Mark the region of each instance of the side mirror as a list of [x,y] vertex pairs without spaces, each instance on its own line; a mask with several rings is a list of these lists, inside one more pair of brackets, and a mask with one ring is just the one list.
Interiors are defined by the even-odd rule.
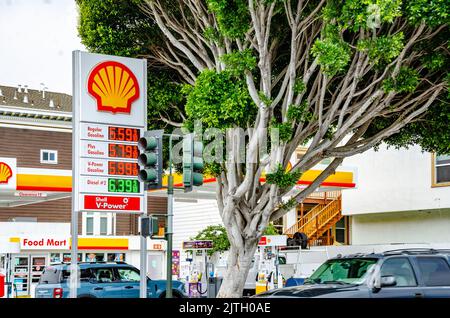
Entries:
[[386,287],[395,286],[397,284],[396,279],[394,276],[390,275],[386,276],[382,276],[381,278],[380,285],[382,287]]
[[94,278],[89,278],[89,283],[95,284],[99,282]]

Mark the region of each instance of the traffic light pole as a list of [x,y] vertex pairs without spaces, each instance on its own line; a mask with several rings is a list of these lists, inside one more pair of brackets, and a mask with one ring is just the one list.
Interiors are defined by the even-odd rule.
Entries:
[[[174,134],[170,134],[169,139],[169,165],[168,188],[168,200],[167,223],[167,231],[166,235],[167,243],[167,268],[166,291],[166,298],[172,298],[172,251],[173,229],[173,192],[174,194],[173,176],[172,147]],[[177,140],[179,136],[175,136]]]

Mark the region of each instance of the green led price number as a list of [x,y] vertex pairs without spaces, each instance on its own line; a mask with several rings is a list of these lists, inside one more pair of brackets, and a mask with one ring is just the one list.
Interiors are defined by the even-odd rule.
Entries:
[[109,178],[108,181],[108,192],[113,192],[134,193],[139,193],[140,191],[140,184],[138,180],[134,179],[123,179]]

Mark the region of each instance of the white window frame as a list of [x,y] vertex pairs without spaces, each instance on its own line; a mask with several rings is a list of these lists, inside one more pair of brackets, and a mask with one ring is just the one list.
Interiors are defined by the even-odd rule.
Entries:
[[[58,164],[58,151],[56,150],[41,149],[40,152],[40,163],[43,164]],[[50,154],[54,154],[55,158],[55,160],[54,161],[48,160],[44,160],[43,157],[44,153],[47,153],[49,158],[50,158]]]
[[[99,212],[82,212],[82,235],[91,236],[110,236],[115,235],[116,222],[116,218],[114,213]],[[107,217],[107,231],[106,235],[101,234],[101,218],[105,218],[103,217]],[[93,234],[87,234],[87,219],[93,217]]]

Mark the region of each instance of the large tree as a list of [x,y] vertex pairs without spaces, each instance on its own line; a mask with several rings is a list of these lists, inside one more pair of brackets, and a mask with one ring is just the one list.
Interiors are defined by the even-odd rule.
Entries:
[[[448,73],[449,63],[448,1],[404,0],[349,0],[345,1],[307,0],[146,0],[133,2],[137,21],[142,19],[158,29],[157,41],[142,45],[139,55],[144,55],[155,64],[176,71],[178,87],[184,98],[177,99],[177,105],[185,103],[182,119],[185,125],[191,125],[193,120],[200,120],[205,128],[214,127],[223,130],[234,127],[253,128],[245,140],[245,159],[242,163],[229,159],[238,157],[239,143],[227,145],[228,160],[209,165],[217,177],[217,203],[231,246],[227,273],[218,296],[225,297],[241,297],[246,277],[259,239],[270,221],[277,219],[317,188],[338,166],[344,158],[367,150],[385,141],[398,147],[418,143],[428,151],[450,152]],[[299,193],[291,191],[299,176],[325,158],[332,158],[331,162],[312,184]],[[271,144],[269,156],[259,156],[259,147],[268,128],[277,128],[281,143]],[[307,145],[307,152],[286,172],[287,163],[299,145]],[[121,23],[120,15],[114,23],[127,27],[130,23]],[[266,182],[260,181],[265,170]],[[183,123],[171,121],[176,127]]]

